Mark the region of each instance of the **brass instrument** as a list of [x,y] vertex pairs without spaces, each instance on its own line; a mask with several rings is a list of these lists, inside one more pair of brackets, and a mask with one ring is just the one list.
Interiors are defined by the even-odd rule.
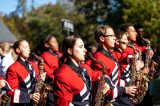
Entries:
[[39,70],[40,70],[39,74],[35,87],[35,92],[39,92],[40,94],[40,99],[38,103],[34,103],[34,106],[46,106],[46,102],[47,96],[49,91],[52,91],[52,88],[48,85],[44,83],[44,78],[43,80],[41,76],[44,72],[43,67],[44,60],[40,57],[34,54],[33,54],[38,61],[39,59],[39,63],[38,67],[39,65]]
[[0,99],[0,106],[6,106],[9,102],[10,104],[10,98],[5,92],[3,95],[1,88],[0,90],[0,96],[1,94]]
[[[148,52],[148,50],[151,50],[150,44],[151,45],[150,41],[148,39],[142,38],[142,40],[146,42],[147,46],[147,50],[146,54],[145,65],[144,67],[148,67],[149,69],[149,75],[148,76],[150,80],[153,80],[154,79],[155,67],[159,65],[153,60],[152,59],[149,55]],[[150,67],[149,65],[150,63]]]
[[90,55],[89,54],[89,58],[90,58],[96,63],[101,65],[102,67],[102,72],[100,76],[100,80],[98,84],[98,87],[95,98],[95,102],[96,102],[94,106],[113,106],[109,100],[107,104],[104,104],[105,96],[103,93],[103,91],[105,83],[106,68],[106,67],[102,62],[95,59]]
[[[151,61],[152,59],[149,55],[147,50],[146,53],[146,54],[144,67],[146,67],[150,70],[149,71],[148,77],[150,81],[151,79],[151,74],[153,74],[152,71],[154,71],[150,68],[149,67],[150,62],[152,64],[151,62],[153,61]],[[149,50],[151,48],[147,49]]]
[[[141,70],[137,70],[136,67],[136,60],[137,62],[136,54],[137,48],[133,45],[130,44],[130,47],[132,47],[134,51],[132,62],[131,69],[131,76],[130,85],[138,87],[137,88],[137,93],[136,91],[135,96],[131,96],[130,99],[133,104],[140,104],[138,103],[142,102],[143,99],[146,94],[146,92],[148,89],[148,84],[149,78],[148,80],[148,75],[147,75]],[[141,59],[141,54],[140,57]],[[140,52],[139,50],[138,52]]]
[[150,56],[148,54],[148,52],[146,52],[145,64],[144,67],[149,67],[150,61],[151,63],[151,59]]
[[150,47],[151,43],[148,39],[144,38],[141,39],[147,44],[145,45]]
[[156,71],[155,67],[159,65],[154,61],[152,59],[150,66],[149,76],[150,80],[153,80],[154,79],[154,75]]
[[9,104],[10,101],[10,97],[6,94],[5,94],[1,96],[1,106],[6,106],[8,102]]

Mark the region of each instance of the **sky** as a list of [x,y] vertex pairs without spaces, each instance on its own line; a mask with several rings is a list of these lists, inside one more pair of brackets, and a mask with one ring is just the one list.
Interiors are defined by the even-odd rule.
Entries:
[[[0,0],[0,12],[2,12],[6,14],[10,14],[9,13],[14,11],[16,9],[17,3],[18,0]],[[56,2],[56,0],[34,0],[34,3],[35,7],[39,6],[44,4],[51,3],[55,4]],[[33,0],[26,0],[27,2],[28,9],[31,5],[31,1]]]

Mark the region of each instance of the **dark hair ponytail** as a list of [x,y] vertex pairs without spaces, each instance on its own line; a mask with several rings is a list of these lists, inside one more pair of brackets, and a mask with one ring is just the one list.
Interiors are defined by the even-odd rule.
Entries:
[[80,39],[80,37],[75,35],[71,35],[73,36],[68,36],[63,40],[62,44],[62,48],[63,56],[60,58],[59,63],[61,65],[65,63],[67,59],[69,59],[68,49],[71,48],[71,50],[74,46],[77,39]]
[[20,47],[18,46],[20,46],[21,42],[26,41],[27,43],[27,40],[23,39],[17,41],[13,44],[13,48],[16,54],[17,54],[17,53],[16,49]]

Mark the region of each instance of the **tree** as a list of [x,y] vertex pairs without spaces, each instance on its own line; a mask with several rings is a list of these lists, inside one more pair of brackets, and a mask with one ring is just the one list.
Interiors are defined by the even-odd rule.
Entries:
[[[63,32],[61,23],[61,19],[65,18],[73,21],[75,25],[76,26],[82,23],[83,23],[83,16],[79,15],[76,11],[72,11],[71,13],[67,13],[64,9],[59,6],[60,5],[46,4],[48,5],[44,5],[35,9],[35,8],[31,11],[27,13],[26,18],[25,16],[24,21],[23,23],[25,27],[27,25],[26,31],[21,31],[20,30],[21,34],[26,35],[26,39],[30,41],[30,44],[32,44],[34,48],[36,46],[35,43],[36,41],[36,44],[40,43],[41,39],[50,34],[54,35],[58,40],[61,43],[65,36],[66,36]],[[80,30],[80,28],[75,28],[76,32],[79,32]]]
[[[28,28],[28,32],[26,38],[29,40],[31,44],[34,44],[33,46],[35,46],[35,42],[39,43],[41,40],[41,39],[50,34],[53,34],[60,42],[62,41],[64,37],[61,26],[61,18],[66,18],[68,17],[64,10],[60,7],[56,5],[48,4],[37,8],[27,13],[26,18],[25,16],[24,22],[27,26]],[[24,34],[27,34],[25,33],[21,32]]]
[[130,22],[134,24],[136,23],[140,23],[140,24],[144,25],[144,27],[147,32],[146,38],[147,36],[148,38],[148,36],[152,38],[152,40],[151,38],[152,43],[156,44],[160,38],[159,36],[158,38],[158,36],[160,32],[160,13],[159,15],[160,11],[160,1],[158,0],[153,0],[155,1],[151,0],[123,0],[123,16],[124,22]]
[[[158,0],[140,0],[142,1],[136,0],[93,0],[75,0],[75,11],[74,8],[69,11],[67,11],[60,6],[58,5],[49,4],[36,8],[34,8],[30,11],[25,13],[25,17],[20,17],[15,15],[7,17],[5,19],[8,24],[10,29],[16,33],[17,35],[21,35],[21,38],[25,38],[30,41],[31,45],[36,43],[33,43],[41,40],[36,40],[42,38],[49,34],[54,34],[61,43],[65,35],[64,34],[61,27],[61,19],[64,18],[68,19],[73,21],[75,28],[75,33],[77,33],[85,40],[90,43],[95,43],[93,39],[94,39],[94,32],[97,25],[102,24],[106,24],[111,26],[114,28],[119,28],[117,27],[123,23],[125,23],[130,22],[134,24],[137,23],[143,24],[147,32],[147,35],[152,35],[152,42],[156,41],[155,42],[155,45],[160,39],[158,36],[160,29],[159,25],[160,23],[160,6],[159,8],[160,1]],[[157,41],[154,40],[156,39]]]
[[121,14],[122,13],[120,8],[121,1],[119,0],[88,0],[76,0],[75,4],[79,13],[84,15],[85,19],[83,26],[84,26],[83,29],[85,31],[83,31],[86,36],[85,36],[89,41],[93,43],[94,39],[94,33],[96,26],[100,24],[105,24],[113,26],[111,27],[116,27],[120,24],[122,23],[122,19]]
[[5,16],[4,19],[11,31],[14,32],[15,35],[18,35],[18,38],[23,38],[28,40],[32,48],[34,48],[39,42],[40,44],[41,39],[50,34],[54,35],[58,40],[61,43],[65,35],[62,30],[61,19],[65,18],[73,21],[75,25],[75,32],[78,32],[80,36],[83,35],[83,29],[81,25],[84,23],[83,15],[78,14],[75,10],[74,12],[74,10],[69,13],[66,12],[61,6],[57,5],[50,4],[46,4],[37,8],[33,8],[33,10],[26,12],[26,13],[25,17],[21,17],[17,15],[15,15]]
[[16,10],[10,13],[12,17],[13,16],[15,16],[22,15],[20,16],[24,17],[27,11],[26,0],[17,0],[17,3]]
[[159,4],[160,6],[160,1],[158,0],[153,0],[155,1],[149,0],[93,0],[86,0],[88,1],[82,0],[76,0],[77,11],[85,16],[85,22],[86,22],[84,26],[85,26],[86,34],[90,37],[95,28],[97,24],[105,24],[110,25],[114,28],[116,28],[123,23],[127,23],[129,22],[134,24],[138,23],[143,24],[147,32],[147,36],[152,36],[151,42],[157,44],[155,43],[159,40],[160,42],[160,38],[158,37],[160,29],[159,25],[160,23],[160,9]]

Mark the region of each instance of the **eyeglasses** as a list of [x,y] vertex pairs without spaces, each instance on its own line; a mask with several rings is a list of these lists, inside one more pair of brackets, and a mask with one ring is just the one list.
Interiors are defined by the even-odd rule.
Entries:
[[115,35],[104,35],[104,37],[115,37]]
[[127,43],[123,41],[119,41],[119,43],[123,44],[127,44]]

